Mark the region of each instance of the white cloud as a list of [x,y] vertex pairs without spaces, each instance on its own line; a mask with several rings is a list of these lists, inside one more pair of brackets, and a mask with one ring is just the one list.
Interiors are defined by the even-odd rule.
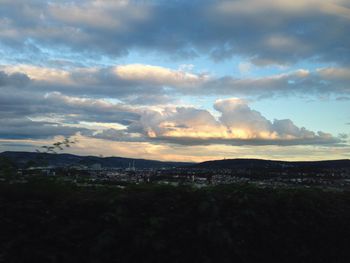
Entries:
[[20,64],[16,65],[11,65],[1,66],[0,69],[9,74],[20,73],[26,74],[28,77],[34,80],[55,83],[60,83],[64,85],[71,84],[72,84],[72,80],[70,78],[70,72],[64,70],[52,68],[33,66],[35,65],[23,64]]
[[238,68],[239,70],[242,75],[246,75],[250,73],[251,70],[253,65],[249,62],[241,62],[240,64],[239,62]]
[[179,144],[213,144],[218,143],[222,144],[255,145],[271,145],[275,144],[280,145],[317,144],[336,144],[342,141],[328,133],[320,132],[316,133],[303,127],[297,127],[290,119],[269,121],[259,112],[251,109],[243,100],[236,98],[231,99],[217,100],[213,107],[222,114],[217,119],[210,113],[206,110],[191,108],[178,107],[174,108],[166,108],[161,111],[155,111],[147,110],[140,113],[141,117],[139,121],[132,123],[128,128],[130,132],[136,132],[141,133],[152,140],[163,140]]
[[270,12],[282,12],[286,15],[287,14],[300,14],[311,11],[324,13],[331,14],[343,17],[350,17],[349,8],[346,7],[347,1],[345,0],[310,0],[306,1],[302,0],[286,1],[262,0],[238,0],[236,1],[222,1],[217,5],[217,9],[223,14],[258,14]]
[[341,80],[350,81],[350,68],[341,68],[330,67],[326,68],[321,68],[316,71],[319,75],[321,77],[327,80]]
[[208,77],[205,75],[199,75],[187,72],[183,69],[178,70],[174,70],[167,68],[157,66],[138,64],[131,64],[127,65],[123,65],[115,67],[114,71],[118,77],[124,80],[135,81],[152,84],[159,85],[166,85],[185,86],[189,86],[198,85],[207,80]]

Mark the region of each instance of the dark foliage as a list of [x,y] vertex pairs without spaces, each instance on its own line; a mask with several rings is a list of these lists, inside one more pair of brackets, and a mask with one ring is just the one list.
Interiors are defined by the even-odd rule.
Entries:
[[15,163],[11,160],[9,158],[3,157],[0,156],[0,176],[5,177],[12,177],[16,174],[17,170],[17,167]]
[[170,187],[150,185],[134,185],[124,189],[98,188],[78,188],[73,185],[37,178],[27,184],[0,184],[0,262],[53,262],[213,262],[350,262],[349,250],[350,238],[350,192],[327,192],[319,190],[288,190],[258,189],[251,186],[222,186],[198,190],[188,187]]

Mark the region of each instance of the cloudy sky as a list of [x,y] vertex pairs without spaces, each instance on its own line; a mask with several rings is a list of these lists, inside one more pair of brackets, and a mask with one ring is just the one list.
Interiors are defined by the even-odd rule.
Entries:
[[48,145],[65,137],[76,138],[79,142],[67,152],[85,155],[96,154],[165,160],[198,161],[213,159],[250,157],[286,160],[312,160],[350,158],[350,2],[346,0],[301,0],[287,1],[259,0],[153,0],[49,0],[0,0],[0,151],[13,150],[32,151],[43,145]]

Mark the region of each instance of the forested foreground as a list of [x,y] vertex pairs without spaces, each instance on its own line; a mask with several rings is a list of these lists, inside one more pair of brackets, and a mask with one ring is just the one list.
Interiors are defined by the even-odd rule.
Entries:
[[79,188],[69,184],[41,180],[24,184],[0,184],[0,262],[95,262],[254,262],[350,262],[350,192],[330,192],[308,189],[262,189],[242,185],[195,189],[188,187],[173,187],[149,185],[128,186],[124,189],[102,188]]

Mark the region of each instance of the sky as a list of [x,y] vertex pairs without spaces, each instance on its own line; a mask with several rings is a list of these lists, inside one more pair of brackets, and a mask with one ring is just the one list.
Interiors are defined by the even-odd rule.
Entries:
[[256,0],[182,0],[59,0],[0,0],[0,151],[32,151],[66,138],[75,139],[78,143],[63,151],[75,154],[131,157],[172,161],[200,161],[228,158],[257,158],[283,160],[350,159],[350,0],[296,0],[292,1]]

